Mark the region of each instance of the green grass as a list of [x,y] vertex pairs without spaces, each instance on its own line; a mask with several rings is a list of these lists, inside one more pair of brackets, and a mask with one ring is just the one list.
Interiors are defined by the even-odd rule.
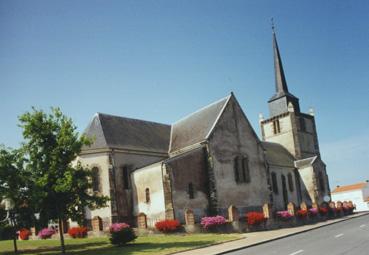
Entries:
[[[115,247],[111,245],[107,237],[78,239],[66,239],[66,244],[67,254],[76,254],[80,255],[85,254],[94,254],[115,255],[119,254],[130,255],[162,255],[210,245],[241,238],[241,235],[237,234],[191,234],[186,235],[158,235],[138,237],[134,242],[122,247]],[[60,254],[59,240],[31,240],[27,241],[17,241],[18,247],[21,254]],[[0,241],[0,254],[11,254],[13,251],[13,243],[10,239],[9,241]]]

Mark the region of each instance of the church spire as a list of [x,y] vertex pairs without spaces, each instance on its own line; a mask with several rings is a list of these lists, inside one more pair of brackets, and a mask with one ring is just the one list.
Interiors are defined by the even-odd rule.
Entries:
[[287,94],[288,93],[288,89],[286,81],[284,72],[281,58],[277,41],[276,37],[275,28],[273,20],[272,21],[272,25],[273,43],[274,63],[275,76],[275,80],[276,92],[279,95]]
[[288,91],[287,83],[285,77],[284,71],[281,58],[277,41],[276,36],[274,23],[272,18],[272,25],[273,47],[274,62],[275,80],[275,84],[276,92],[268,102],[271,116],[276,116],[283,113],[291,111],[298,112],[300,111],[299,106],[299,99],[293,95]]

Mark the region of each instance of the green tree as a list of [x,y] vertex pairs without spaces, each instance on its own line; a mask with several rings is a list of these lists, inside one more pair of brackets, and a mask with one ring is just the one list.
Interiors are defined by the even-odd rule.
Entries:
[[6,199],[11,202],[10,210],[6,211],[0,208],[1,221],[0,223],[4,229],[11,229],[6,226],[11,222],[13,226],[12,231],[13,232],[14,248],[15,252],[17,252],[16,237],[16,232],[17,228],[26,227],[30,227],[34,221],[33,212],[29,202],[29,180],[27,175],[23,168],[25,160],[21,151],[19,150],[13,150],[0,146],[0,200]]
[[77,220],[81,223],[83,219],[85,206],[93,209],[106,206],[108,198],[103,196],[98,196],[91,191],[91,183],[89,180],[92,175],[91,171],[75,161],[82,148],[82,147],[91,144],[90,139],[83,135],[79,136],[71,119],[62,114],[59,108],[51,108],[51,112],[47,114],[41,110],[32,108],[32,111],[26,113],[19,117],[25,141],[23,149],[28,160],[26,167],[26,172],[29,173],[32,183],[32,203],[40,214],[41,219],[45,222],[51,219],[59,221],[59,229],[62,253],[65,253],[64,239],[63,234],[63,220],[70,218]]

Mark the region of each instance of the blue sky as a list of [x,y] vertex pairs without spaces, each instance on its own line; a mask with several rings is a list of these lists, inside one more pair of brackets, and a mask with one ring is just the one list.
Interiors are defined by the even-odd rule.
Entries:
[[314,107],[322,156],[327,165],[332,187],[369,179],[369,168],[367,163],[369,156],[369,68],[369,5],[367,1],[214,1],[90,1],[1,1],[0,2],[0,112],[2,119],[0,126],[0,143],[17,148],[22,140],[21,131],[17,126],[17,116],[29,110],[33,106],[47,110],[51,106],[59,106],[64,113],[72,117],[81,132],[96,112],[100,112],[166,123],[171,123],[233,91],[259,135],[258,116],[260,112],[268,117],[267,100],[274,94],[274,82],[270,18],[274,17],[277,27],[277,35],[289,88],[292,93],[299,97],[302,111],[307,112],[309,107]]

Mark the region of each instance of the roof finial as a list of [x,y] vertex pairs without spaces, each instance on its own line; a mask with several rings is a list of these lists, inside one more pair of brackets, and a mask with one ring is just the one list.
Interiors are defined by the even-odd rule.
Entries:
[[275,26],[274,19],[272,16],[271,21],[272,32],[275,33]]

